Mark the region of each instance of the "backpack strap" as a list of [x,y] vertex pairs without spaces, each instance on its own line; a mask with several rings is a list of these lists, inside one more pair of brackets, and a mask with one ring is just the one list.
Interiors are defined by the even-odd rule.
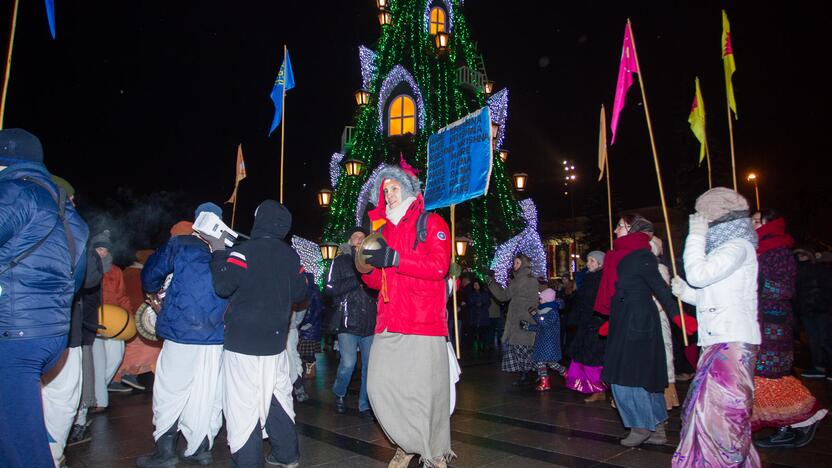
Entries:
[[417,220],[416,228],[417,232],[416,240],[414,241],[413,250],[417,248],[418,244],[426,241],[427,237],[427,225],[428,219],[431,213],[426,211],[422,212]]
[[58,218],[48,233],[37,242],[25,251],[13,259],[7,266],[0,270],[0,274],[4,273],[20,264],[26,258],[41,246],[51,235],[57,226],[59,222],[63,223],[69,251],[71,259],[70,268],[70,274],[74,275],[77,254],[75,243],[66,214],[66,205],[67,195],[64,189],[59,186],[58,195],[54,194],[48,185],[39,180],[26,176],[21,179],[30,182],[31,182],[47,191],[58,207]]

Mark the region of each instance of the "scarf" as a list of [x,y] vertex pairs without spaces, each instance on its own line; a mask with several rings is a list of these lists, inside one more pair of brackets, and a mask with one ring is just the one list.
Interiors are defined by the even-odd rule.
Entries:
[[611,303],[612,298],[615,293],[615,288],[618,278],[618,273],[617,268],[620,261],[626,256],[634,251],[643,249],[650,250],[649,235],[643,232],[636,232],[614,240],[613,245],[613,250],[607,252],[604,258],[604,267],[602,271],[601,283],[594,304],[594,310],[605,315],[610,315]]
[[386,208],[386,217],[389,221],[395,225],[399,224],[398,223],[405,214],[410,206],[416,199],[415,197],[411,196],[405,199],[395,208]]
[[777,219],[770,221],[759,228],[756,232],[759,239],[759,244],[757,248],[757,252],[758,256],[771,250],[782,248],[791,248],[795,242],[790,235],[785,233],[785,221],[782,217]]
[[749,217],[745,217],[721,223],[712,226],[707,230],[706,239],[705,253],[708,254],[726,242],[735,239],[744,239],[750,242],[756,249],[758,240]]

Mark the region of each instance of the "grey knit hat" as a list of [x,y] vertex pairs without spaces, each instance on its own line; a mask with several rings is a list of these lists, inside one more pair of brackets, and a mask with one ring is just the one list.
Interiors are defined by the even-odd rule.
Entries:
[[378,194],[385,180],[392,179],[398,181],[401,186],[402,200],[411,197],[416,197],[421,191],[421,183],[417,176],[410,174],[397,165],[387,165],[377,174],[370,199],[374,205],[378,205],[378,200],[374,194]]
[[746,199],[734,190],[724,187],[717,187],[707,191],[698,197],[695,203],[695,210],[704,216],[711,224],[718,224],[718,223],[749,216],[749,205]]
[[603,265],[605,254],[604,252],[600,251],[593,251],[587,254],[587,259],[591,258],[596,260],[597,261],[599,265]]

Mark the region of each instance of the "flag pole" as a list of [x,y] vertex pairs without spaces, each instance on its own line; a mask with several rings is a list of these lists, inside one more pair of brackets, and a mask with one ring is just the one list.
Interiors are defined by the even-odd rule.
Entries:
[[727,111],[728,117],[729,135],[731,158],[732,169],[733,183],[733,189],[737,192],[737,178],[736,171],[735,152],[732,121],[731,114],[730,102],[726,94]]
[[610,240],[610,250],[613,250],[613,224],[611,200],[611,185],[609,167],[609,156],[606,141],[606,117],[604,104],[601,104],[601,113],[599,137],[599,152],[603,151],[604,161],[604,167],[599,169],[606,173],[607,198],[608,204],[608,212],[609,222],[608,224]]
[[232,212],[231,229],[233,230],[235,222],[236,214],[237,203],[238,187],[239,183],[235,183],[234,196],[234,198]]
[[[643,83],[643,75],[641,71],[637,53],[636,44],[630,20],[628,17],[627,25],[632,43],[633,51],[639,78],[639,83],[642,95],[644,111],[647,123],[653,157],[659,189],[661,205],[664,218],[669,251],[671,259],[671,264],[673,276],[677,276],[677,271],[669,218],[664,193],[659,161],[655,143],[649,111],[646,95]],[[681,318],[680,320],[685,347],[688,345],[687,335],[685,327],[685,321]],[[677,298],[679,309],[679,313],[683,314],[681,299]]]
[[703,125],[703,134],[705,149],[705,154],[707,162],[708,176],[709,189],[713,188],[712,180],[712,176],[711,161],[708,142],[707,139],[707,131],[706,129],[707,125]]
[[3,128],[5,109],[8,87],[10,76],[11,62],[15,36],[17,15],[18,13],[19,0],[15,0],[13,9],[7,54],[6,60],[2,94],[2,98],[0,98],[0,129]]
[[609,226],[610,246],[610,250],[614,249],[613,248],[613,222],[611,202],[611,185],[609,167],[608,158],[605,159],[606,180],[607,190],[608,208]]
[[[452,277],[452,287],[454,323],[454,330],[456,354],[457,359],[461,359],[460,347],[458,319],[457,300],[457,278]],[[456,249],[455,245],[456,241],[455,234],[455,204],[450,205],[451,233],[452,242],[451,249],[452,258],[451,256],[451,265],[454,265],[456,261]]]
[[[285,129],[285,103],[286,81],[287,70],[284,74],[284,84],[282,88],[281,113],[281,147],[280,170],[280,203],[283,204],[284,169],[284,151]],[[284,45],[283,67],[286,67],[286,60],[287,50],[286,45]]]

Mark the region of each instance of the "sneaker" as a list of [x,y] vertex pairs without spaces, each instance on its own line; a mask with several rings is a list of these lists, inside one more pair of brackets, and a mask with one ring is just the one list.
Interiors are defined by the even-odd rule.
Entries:
[[810,379],[822,379],[826,377],[826,373],[816,368],[811,368],[813,369],[808,369],[802,372],[800,375],[805,378]]
[[620,439],[620,444],[627,447],[635,447],[640,445],[646,441],[651,437],[651,431],[646,429],[638,428],[632,428],[626,438]]
[[753,442],[755,446],[763,448],[773,448],[777,447],[790,448],[794,448],[797,437],[797,432],[789,427],[782,427],[769,437],[755,440]]
[[122,375],[121,383],[132,388],[141,391],[147,390],[145,386],[139,383],[136,376],[132,375]]
[[300,403],[307,401],[309,399],[309,395],[308,394],[303,386],[297,387],[299,388],[294,389],[294,393],[296,400]]
[[288,463],[282,463],[278,462],[276,458],[271,454],[265,457],[265,462],[269,465],[281,467],[286,468],[297,468],[299,465],[299,461]]
[[120,393],[124,393],[131,392],[132,388],[119,382],[113,382],[108,385],[108,392]]
[[83,425],[74,424],[71,429],[66,445],[67,447],[91,441],[91,421]]
[[345,399],[345,397],[340,396],[336,396],[335,401],[335,411],[340,414],[344,414],[345,413],[347,409]]
[[813,439],[820,423],[820,421],[817,421],[812,424],[808,426],[799,428],[793,429],[796,435],[794,442],[794,446],[797,448],[801,448],[809,444]]
[[369,410],[360,411],[360,416],[361,418],[370,422],[374,422],[375,418],[372,411],[372,410],[367,409]]
[[691,380],[694,376],[694,374],[688,373],[683,373],[679,374],[675,374],[675,380],[678,382],[683,382]]

